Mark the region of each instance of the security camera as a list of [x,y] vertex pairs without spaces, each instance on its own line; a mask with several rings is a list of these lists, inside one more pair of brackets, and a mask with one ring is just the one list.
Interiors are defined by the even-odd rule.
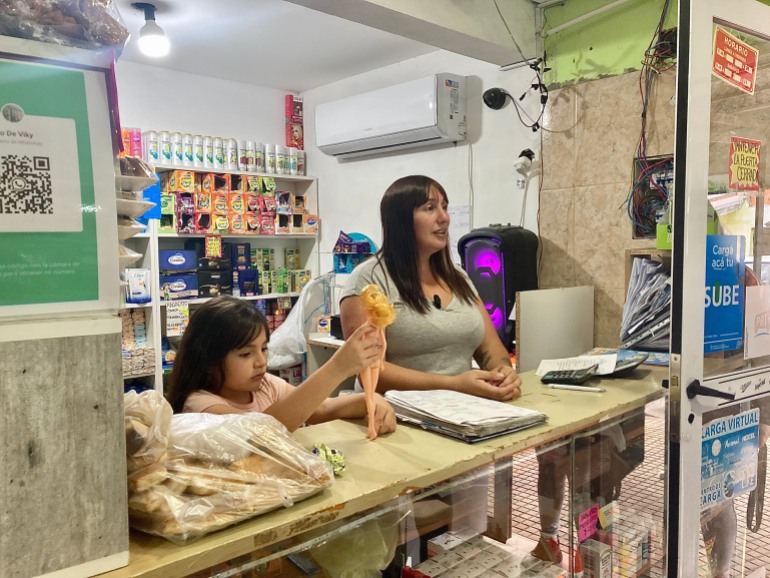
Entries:
[[518,157],[514,162],[514,167],[518,173],[524,176],[528,175],[535,159],[535,153],[530,149],[528,148],[521,151]]

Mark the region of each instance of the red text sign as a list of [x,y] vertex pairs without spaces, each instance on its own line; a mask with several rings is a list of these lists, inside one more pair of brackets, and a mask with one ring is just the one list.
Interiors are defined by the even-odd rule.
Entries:
[[758,51],[744,42],[731,35],[721,28],[716,26],[713,48],[712,73],[727,82],[748,93],[753,95],[756,81],[756,70],[758,58]]

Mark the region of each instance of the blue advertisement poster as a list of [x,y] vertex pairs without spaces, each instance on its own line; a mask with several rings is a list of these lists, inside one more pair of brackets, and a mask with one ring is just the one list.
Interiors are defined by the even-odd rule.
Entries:
[[704,328],[704,354],[740,349],[743,345],[743,323],[745,272],[744,266],[745,244],[744,237],[727,235],[707,235],[706,251],[705,323]]
[[704,425],[702,433],[701,498],[701,511],[714,507],[730,499],[749,492],[755,488],[757,483],[757,470],[759,439],[759,409],[753,409],[743,413],[714,420]]

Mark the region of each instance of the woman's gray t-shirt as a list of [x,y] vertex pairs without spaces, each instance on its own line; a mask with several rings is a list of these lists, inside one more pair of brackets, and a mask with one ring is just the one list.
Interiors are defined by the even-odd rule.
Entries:
[[[424,372],[446,375],[458,375],[470,369],[473,354],[482,342],[485,330],[483,319],[477,305],[465,303],[455,294],[450,303],[442,304],[440,310],[432,305],[426,315],[416,312],[403,303],[395,284],[382,263],[375,258],[371,258],[355,268],[344,288],[341,299],[359,295],[365,286],[372,284],[379,286],[396,308],[396,321],[386,329],[387,345],[386,360],[399,366]],[[466,273],[458,268],[468,281],[469,285],[474,288]]]

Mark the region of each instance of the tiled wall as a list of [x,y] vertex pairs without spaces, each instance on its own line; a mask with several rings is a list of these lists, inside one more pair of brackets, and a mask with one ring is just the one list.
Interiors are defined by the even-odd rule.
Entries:
[[[541,288],[549,288],[591,285],[595,286],[595,345],[600,346],[618,346],[622,306],[625,301],[625,249],[654,247],[654,239],[638,240],[632,239],[632,226],[627,216],[625,201],[631,188],[632,164],[641,131],[641,102],[638,72],[621,75],[552,90],[544,119],[540,234],[543,247],[539,281]],[[660,74],[653,91],[647,125],[647,155],[672,154],[674,148],[675,74],[673,70]]]

